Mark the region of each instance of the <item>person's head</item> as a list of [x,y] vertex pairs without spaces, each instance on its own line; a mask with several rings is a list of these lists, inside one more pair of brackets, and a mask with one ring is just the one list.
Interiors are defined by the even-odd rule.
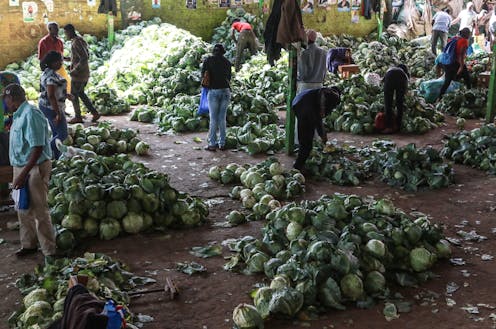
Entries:
[[470,38],[471,33],[470,29],[466,27],[459,31],[459,35],[463,38],[468,39]]
[[406,74],[408,78],[410,78],[410,74],[408,68],[405,64],[399,64],[398,67],[399,68]]
[[6,106],[11,110],[15,112],[22,103],[26,101],[26,98],[24,89],[18,84],[8,84],[3,91],[1,96],[5,102]]
[[59,70],[61,68],[63,59],[61,54],[58,52],[52,50],[52,51],[48,52],[45,56],[40,62],[42,70],[44,70],[47,68],[49,68],[55,71]]
[[218,43],[214,45],[212,52],[213,55],[224,55],[226,53],[225,49],[223,45],[219,43]]
[[334,86],[332,87],[326,87],[321,89],[321,105],[326,114],[330,113],[330,111],[336,107],[340,102],[341,92],[339,88]]
[[473,2],[468,2],[466,5],[467,10],[473,10],[474,6]]
[[307,39],[309,44],[314,43],[316,41],[317,35],[316,31],[311,29],[310,29],[306,31]]
[[76,35],[75,28],[72,24],[68,24],[64,26],[64,32],[67,38],[70,39],[74,38]]
[[231,22],[231,24],[233,24],[237,22],[241,22],[241,19],[239,18],[234,18]]
[[448,6],[447,8],[443,9],[444,12],[450,15],[451,15],[451,10]]
[[58,36],[59,28],[58,24],[55,22],[50,22],[48,23],[47,24],[47,29],[49,33],[49,35],[53,37],[57,37]]

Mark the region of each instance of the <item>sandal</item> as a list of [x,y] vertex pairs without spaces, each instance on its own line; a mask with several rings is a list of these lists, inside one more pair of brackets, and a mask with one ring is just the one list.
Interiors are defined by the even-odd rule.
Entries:
[[75,117],[68,121],[69,124],[83,123],[83,122],[82,118],[79,118]]
[[204,150],[215,152],[216,151],[216,147],[214,146],[210,146],[208,145],[204,147]]

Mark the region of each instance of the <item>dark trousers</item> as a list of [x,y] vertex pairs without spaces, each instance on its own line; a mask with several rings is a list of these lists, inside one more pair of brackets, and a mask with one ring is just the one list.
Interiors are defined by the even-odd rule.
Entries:
[[458,80],[461,78],[463,78],[468,89],[472,88],[471,87],[471,78],[466,66],[464,64],[464,66],[460,75],[456,74],[459,68],[459,64],[460,63],[456,62],[455,63],[448,65],[444,65],[444,69],[445,73],[444,83],[440,91],[440,97],[444,94],[450,85],[450,83],[454,80]]
[[[406,92],[405,84],[403,80],[398,80],[393,77],[384,81],[384,101],[386,121],[386,128],[394,128],[393,124],[395,124],[398,129],[401,127],[402,118],[404,109],[404,100]],[[396,117],[396,121],[397,122],[393,123],[393,101],[395,97],[397,112]]]
[[298,110],[295,114],[297,118],[297,127],[299,143],[299,149],[297,158],[294,164],[294,168],[301,170],[303,169],[306,161],[309,156],[313,146],[313,140],[316,127],[312,119],[305,115]]
[[437,45],[439,40],[441,40],[441,50],[443,50],[445,46],[446,46],[448,33],[438,30],[434,30],[432,31],[431,42],[431,49],[434,55],[437,55]]
[[86,107],[90,113],[94,115],[98,113],[91,101],[86,94],[84,90],[87,84],[87,82],[80,81],[76,81],[72,80],[71,83],[71,94],[75,97],[72,101],[75,113],[75,117],[80,119],[82,117],[81,114],[79,98],[81,99]]

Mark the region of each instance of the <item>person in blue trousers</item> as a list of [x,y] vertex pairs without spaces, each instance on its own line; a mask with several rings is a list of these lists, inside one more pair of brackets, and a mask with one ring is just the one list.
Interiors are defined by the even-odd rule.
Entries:
[[67,125],[65,114],[65,101],[67,98],[67,81],[60,75],[57,72],[62,65],[62,55],[55,51],[50,51],[41,62],[43,70],[40,80],[40,90],[39,107],[46,117],[50,125],[52,132],[51,146],[54,159],[60,158],[60,152],[57,148],[55,142],[58,139],[63,142],[68,136]]
[[[202,66],[202,77],[207,71],[209,75],[209,85],[208,100],[210,124],[209,123],[208,145],[204,148],[209,151],[224,150],[226,137],[226,118],[227,110],[230,100],[231,95],[230,88],[231,72],[232,64],[224,56],[225,50],[222,44],[216,44],[213,49],[212,54],[204,62]],[[219,135],[216,134],[219,130]]]

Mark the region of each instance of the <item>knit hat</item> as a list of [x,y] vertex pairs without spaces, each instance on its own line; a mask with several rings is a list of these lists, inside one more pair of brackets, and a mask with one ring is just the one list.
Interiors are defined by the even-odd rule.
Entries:
[[316,38],[317,38],[317,34],[315,30],[310,29],[309,31],[308,29],[306,33],[307,35],[308,42],[315,42]]

